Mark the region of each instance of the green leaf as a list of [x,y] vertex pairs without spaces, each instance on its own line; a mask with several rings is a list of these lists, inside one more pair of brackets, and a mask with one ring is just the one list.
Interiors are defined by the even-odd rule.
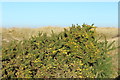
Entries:
[[115,41],[111,42],[107,47],[108,48],[110,48],[113,44]]

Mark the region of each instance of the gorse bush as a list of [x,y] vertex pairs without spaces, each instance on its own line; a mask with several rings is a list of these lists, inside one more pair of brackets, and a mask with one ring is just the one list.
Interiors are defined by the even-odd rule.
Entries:
[[112,70],[111,57],[109,52],[114,49],[116,48],[111,45],[115,42],[108,44],[108,42],[105,38],[105,41],[100,41],[96,38],[97,34],[96,34],[94,25],[89,25],[83,24],[82,26],[76,25],[71,25],[73,26],[68,29],[70,30],[64,29],[64,31],[57,35],[52,31],[52,32],[51,36],[47,36],[47,34],[40,33],[36,36],[33,37],[28,40],[24,40],[19,42],[15,41],[12,42],[6,46],[3,46],[2,53],[2,77],[4,78],[8,77],[11,78],[15,77],[20,78],[110,78],[112,74]]

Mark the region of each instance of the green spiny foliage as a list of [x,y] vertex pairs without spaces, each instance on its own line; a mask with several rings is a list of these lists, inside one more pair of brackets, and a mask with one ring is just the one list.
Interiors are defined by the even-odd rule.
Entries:
[[83,24],[82,26],[76,25],[71,25],[73,26],[68,29],[70,30],[64,29],[64,31],[57,35],[52,31],[52,33],[50,37],[47,36],[47,34],[40,33],[36,36],[33,37],[28,40],[24,40],[19,42],[15,41],[12,42],[6,46],[3,46],[2,51],[2,67],[3,65],[2,72],[2,77],[4,78],[8,77],[13,78],[13,77],[22,78],[73,78],[110,78],[112,74],[112,64],[110,63],[111,59],[111,56],[109,56],[111,50],[115,49],[115,47],[112,47],[113,42],[110,44],[108,44],[107,40],[103,41],[100,42],[96,37],[97,36],[96,34],[94,25],[89,25]]

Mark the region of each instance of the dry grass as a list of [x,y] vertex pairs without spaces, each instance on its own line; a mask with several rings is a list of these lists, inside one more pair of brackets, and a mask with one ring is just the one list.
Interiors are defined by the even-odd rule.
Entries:
[[[3,28],[1,29],[0,27],[0,32],[2,32],[2,34],[3,40],[7,40],[5,41],[9,40],[10,41],[15,39],[20,40],[27,39],[31,37],[33,35],[37,35],[37,34],[39,31],[45,33],[47,33],[49,36],[51,34],[51,30],[52,30],[57,34],[64,30],[64,28],[62,27],[55,27],[47,26],[47,27],[33,28],[21,28],[15,27],[17,28],[13,27],[15,28]],[[111,39],[117,37],[118,35],[118,28],[106,27],[101,27],[103,28],[99,27],[96,29],[97,33],[101,34],[105,34],[107,38],[107,39]],[[65,28],[68,29],[68,27]]]
[[[115,72],[113,76],[114,77],[118,76],[118,64],[119,66],[118,61],[119,58],[118,57],[119,52],[118,54],[118,49],[111,51],[111,54],[110,54],[112,57],[113,70],[113,72]],[[115,46],[120,46],[120,43],[119,45],[118,41],[120,38],[120,37],[117,37],[109,39],[108,40],[109,43],[113,41],[115,41],[114,47]]]
[[32,36],[37,35],[39,31],[45,33],[47,33],[47,35],[50,35],[52,30],[57,34],[63,31],[65,29],[62,27],[55,27],[47,26],[47,27],[33,28],[14,28],[16,27],[12,28],[2,28],[2,36],[4,41],[9,42],[12,40],[21,40],[30,38]]
[[[119,34],[120,35],[118,32],[120,29],[116,28],[109,27],[103,28],[105,27],[101,28],[97,28],[96,31],[100,34],[104,34],[106,37],[109,43],[112,43],[110,42],[115,41],[114,47],[115,46],[117,46],[115,47],[120,46],[120,43],[118,41],[120,38]],[[118,57],[119,52],[118,54],[118,49],[111,51],[111,54],[110,54],[112,57],[113,71],[114,72],[115,72],[113,76],[113,78],[117,77],[118,75],[118,64],[119,66],[118,61],[119,58]],[[102,38],[102,40],[103,40],[103,39]]]
[[[107,38],[107,39],[111,39],[112,38],[117,37],[118,33],[118,28],[108,27],[100,27],[95,30],[100,34],[105,34]],[[120,29],[119,28],[119,30],[120,30]]]

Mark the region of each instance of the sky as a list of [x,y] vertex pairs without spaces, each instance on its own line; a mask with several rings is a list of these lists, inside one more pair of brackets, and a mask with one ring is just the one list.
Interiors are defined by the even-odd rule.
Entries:
[[0,3],[0,28],[2,25],[2,3]]
[[1,0],[0,2],[118,2],[120,0]]
[[94,23],[96,27],[118,27],[118,2],[3,2],[1,8],[2,14],[1,12],[2,18],[2,27],[34,27],[51,26],[58,26],[65,27],[70,26],[73,24],[77,24],[82,25],[83,23],[88,24],[90,25]]

